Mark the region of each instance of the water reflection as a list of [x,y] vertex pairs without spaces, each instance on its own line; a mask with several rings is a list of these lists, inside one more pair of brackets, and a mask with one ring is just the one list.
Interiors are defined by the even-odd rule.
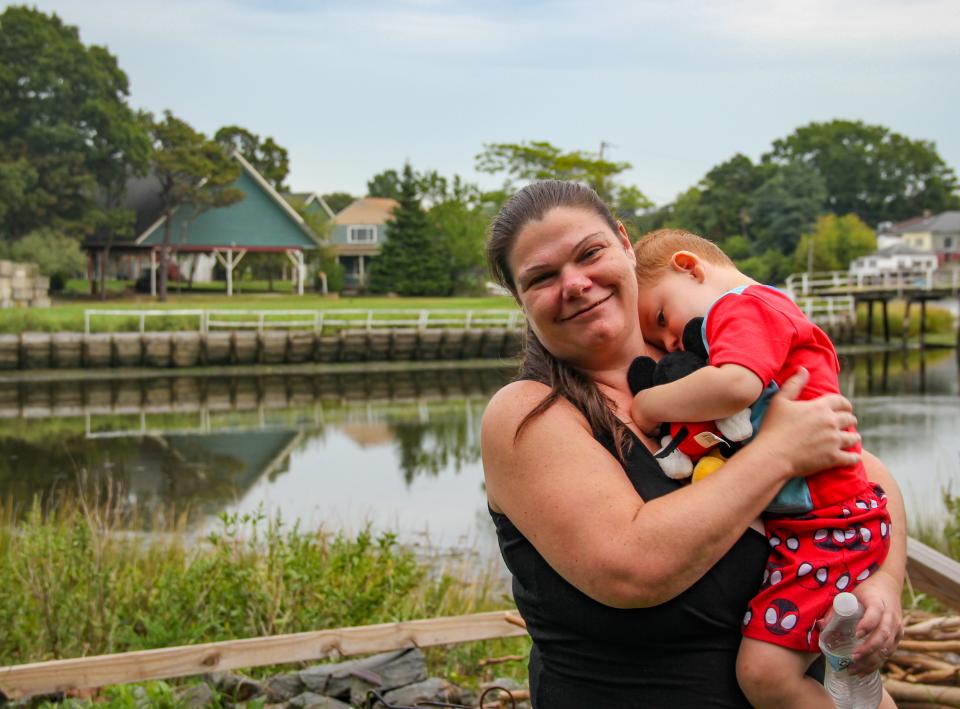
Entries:
[[[399,532],[407,542],[428,533],[433,544],[486,546],[494,556],[482,484],[478,424],[490,395],[514,375],[512,366],[481,369],[446,369],[254,377],[214,376],[0,384],[0,494],[24,508],[33,495],[76,485],[79,478],[90,489],[120,488],[133,508],[178,514],[186,510],[195,523],[221,511],[277,511],[308,526],[355,529],[367,522]],[[960,418],[960,361],[951,350],[910,350],[842,358],[841,388],[853,400],[866,447],[883,458],[902,486],[913,519],[942,515],[942,491],[949,487],[960,494],[960,444],[956,435]]]
[[[265,497],[249,494],[258,486],[269,488],[308,460],[314,478],[321,470],[328,484],[348,489],[345,479],[373,466],[380,477],[398,475],[408,491],[419,476],[454,475],[479,462],[479,418],[490,394],[512,376],[511,368],[412,370],[387,373],[357,372],[318,376],[194,377],[0,384],[0,493],[23,508],[35,494],[76,486],[80,480],[89,492],[119,487],[133,506],[176,514],[187,511],[194,520],[236,505],[260,505]],[[316,479],[303,482],[298,499],[309,504]],[[356,505],[370,491],[368,486],[343,503]],[[309,508],[286,504],[287,516],[298,516]],[[471,481],[475,498],[480,480],[474,475]],[[380,460],[385,448],[389,460]]]

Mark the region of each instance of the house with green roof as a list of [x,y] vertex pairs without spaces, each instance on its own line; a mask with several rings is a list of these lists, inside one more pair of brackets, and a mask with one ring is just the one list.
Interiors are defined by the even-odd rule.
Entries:
[[367,197],[355,201],[334,216],[330,240],[331,247],[344,271],[344,287],[351,289],[364,289],[368,283],[369,265],[381,252],[382,248],[388,237],[387,222],[391,219],[393,211],[400,204],[395,200],[387,198]]
[[[180,206],[172,215],[172,258],[182,271],[190,269],[195,281],[214,281],[214,269],[217,262],[222,266],[226,277],[228,295],[232,295],[235,270],[246,254],[261,252],[284,252],[291,261],[298,292],[302,295],[306,278],[305,254],[316,249],[321,241],[291,205],[271,186],[243,156],[236,152],[232,156],[242,168],[238,177],[230,186],[244,192],[244,199],[228,206],[198,213],[189,205]],[[162,212],[159,181],[153,175],[128,181],[127,206],[136,213],[136,237],[135,241],[108,245],[113,259],[134,259],[136,266],[149,268],[152,294],[156,293],[157,265],[164,236],[166,218]],[[95,276],[109,276],[109,264],[105,263],[106,244],[88,241],[84,246],[92,256]]]

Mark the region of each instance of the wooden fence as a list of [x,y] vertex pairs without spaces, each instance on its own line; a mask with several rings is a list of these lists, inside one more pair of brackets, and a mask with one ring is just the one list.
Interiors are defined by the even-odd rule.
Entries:
[[[49,693],[158,679],[180,677],[241,668],[320,660],[407,648],[454,644],[525,635],[525,625],[516,613],[509,611],[494,612],[282,635],[19,665],[0,668],[0,693],[9,700]],[[960,564],[915,540],[909,538],[907,572],[912,586],[953,608],[960,609]]]

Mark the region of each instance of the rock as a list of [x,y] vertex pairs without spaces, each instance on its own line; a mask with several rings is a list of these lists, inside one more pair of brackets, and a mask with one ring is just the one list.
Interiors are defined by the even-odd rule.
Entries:
[[291,699],[287,706],[291,708],[300,709],[351,709],[350,705],[344,703],[336,699],[311,692],[305,692]]
[[[513,692],[522,692],[526,693],[527,687],[521,683],[510,678],[502,677],[497,677],[490,682],[484,683],[481,687],[480,694],[490,687],[498,687]],[[499,699],[506,699],[506,695],[502,693],[492,692],[483,699],[486,703]],[[516,705],[517,709],[522,709],[529,706],[528,700],[517,700]],[[509,699],[506,706],[510,706]]]
[[285,702],[302,693],[306,687],[300,676],[297,672],[276,675],[267,679],[263,686],[268,702]]
[[355,694],[361,694],[365,697],[367,689],[381,687],[391,689],[422,681],[427,678],[425,657],[418,648],[414,648],[380,654],[361,659],[326,665],[318,665],[300,672],[300,678],[310,691],[344,699]]
[[189,685],[177,688],[175,695],[179,706],[183,706],[186,709],[200,709],[212,705],[214,701],[214,691],[209,685],[205,683]]
[[225,673],[219,677],[216,687],[218,691],[234,702],[243,702],[255,697],[259,696],[265,692],[264,687],[258,682],[243,675],[230,673]]
[[383,695],[386,702],[390,704],[413,706],[418,702],[430,701],[437,702],[462,703],[462,692],[460,688],[440,678],[430,678],[426,680],[390,691]]

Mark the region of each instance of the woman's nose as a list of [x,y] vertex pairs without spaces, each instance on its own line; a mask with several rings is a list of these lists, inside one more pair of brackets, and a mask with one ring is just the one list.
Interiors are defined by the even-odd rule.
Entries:
[[563,285],[564,289],[564,295],[569,298],[576,298],[581,296],[585,290],[589,288],[590,284],[590,280],[582,274],[578,272],[572,272],[564,275]]

